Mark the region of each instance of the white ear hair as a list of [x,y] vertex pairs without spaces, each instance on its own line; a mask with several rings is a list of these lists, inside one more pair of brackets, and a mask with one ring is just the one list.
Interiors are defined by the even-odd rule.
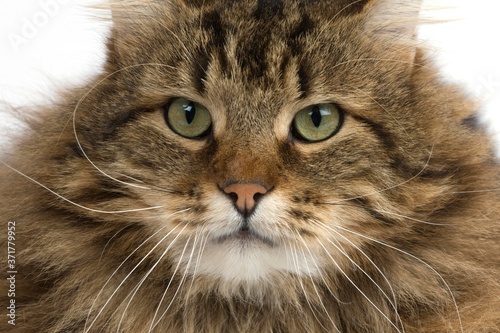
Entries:
[[372,0],[367,3],[365,15],[366,15],[364,28],[365,34],[371,41],[372,45],[378,45],[379,51],[386,52],[387,56],[409,65],[407,70],[411,70],[413,64],[417,53],[418,41],[416,36],[417,32],[417,28],[420,22],[420,13],[423,0]]
[[419,16],[423,0],[371,0],[367,7],[368,13],[367,19],[365,27],[367,33],[371,35],[398,39],[414,39],[419,20]]

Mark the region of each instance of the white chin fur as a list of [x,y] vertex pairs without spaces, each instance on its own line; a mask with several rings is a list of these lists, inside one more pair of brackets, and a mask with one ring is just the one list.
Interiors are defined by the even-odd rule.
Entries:
[[238,231],[241,217],[234,209],[231,202],[224,196],[215,194],[210,196],[210,217],[213,222],[207,226],[209,236],[200,258],[198,258],[198,249],[194,250],[195,255],[187,270],[192,274],[222,281],[234,286],[264,282],[278,276],[288,275],[288,274],[312,276],[318,275],[318,266],[321,267],[318,257],[311,257],[316,254],[301,246],[292,245],[282,239],[277,244],[272,241],[277,239],[275,228],[286,206],[285,200],[276,193],[264,198],[259,205],[250,222],[254,230],[262,236],[270,236],[269,241],[254,238],[222,237]]
[[206,245],[204,252],[197,265],[191,265],[190,272],[199,276],[204,276],[216,279],[220,279],[231,284],[250,283],[255,283],[272,278],[273,276],[285,274],[308,275],[316,275],[318,271],[317,265],[306,251],[303,252],[302,249],[292,250],[288,247],[280,246],[276,246],[272,247],[266,244],[255,241],[244,242],[234,239],[230,239],[220,243],[209,241]]

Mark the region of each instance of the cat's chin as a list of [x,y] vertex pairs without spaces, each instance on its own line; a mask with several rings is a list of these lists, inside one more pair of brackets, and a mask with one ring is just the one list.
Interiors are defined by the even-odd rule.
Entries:
[[254,231],[238,231],[214,238],[206,243],[202,256],[196,265],[190,268],[191,274],[217,280],[236,285],[263,283],[274,280],[278,276],[290,275],[301,276],[307,275],[316,276],[321,265],[311,254],[304,250],[294,248],[289,244],[278,243],[260,235]]
[[221,244],[229,242],[233,242],[235,246],[249,247],[254,246],[263,246],[274,247],[278,245],[274,241],[267,237],[266,237],[255,231],[250,229],[242,229],[235,232],[217,237],[213,242],[217,244]]

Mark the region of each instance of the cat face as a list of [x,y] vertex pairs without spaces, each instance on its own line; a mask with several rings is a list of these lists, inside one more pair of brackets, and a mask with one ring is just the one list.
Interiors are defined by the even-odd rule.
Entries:
[[[447,102],[415,84],[415,80],[433,80],[433,73],[418,64],[418,56],[411,42],[415,18],[410,16],[405,24],[373,29],[382,11],[387,11],[387,1],[364,1],[350,4],[339,1],[286,2],[272,1],[198,3],[188,1],[164,5],[153,2],[137,13],[115,10],[115,29],[109,45],[108,74],[81,99],[75,110],[75,133],[86,159],[77,161],[79,179],[87,179],[86,183],[66,184],[65,194],[78,202],[87,202],[102,210],[120,211],[131,210],[124,217],[108,216],[99,219],[138,222],[154,236],[154,259],[170,258],[179,271],[237,284],[254,283],[287,275],[322,277],[327,270],[343,274],[370,260],[362,249],[375,241],[391,243],[400,237],[432,224],[426,220],[429,212],[437,210],[447,202],[445,181],[452,171],[445,168],[450,159],[446,151],[454,150],[467,130],[460,122],[469,115],[448,111],[442,106]],[[427,96],[425,108],[419,101],[421,96]]]

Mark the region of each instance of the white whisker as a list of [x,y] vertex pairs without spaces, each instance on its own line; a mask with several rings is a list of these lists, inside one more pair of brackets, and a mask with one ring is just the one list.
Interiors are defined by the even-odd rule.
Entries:
[[[331,323],[335,330],[340,333],[340,331],[334,321],[331,317],[329,312],[326,308],[318,291],[316,285],[312,276],[313,276],[308,264],[307,263],[307,258],[302,247],[301,250],[309,275],[312,285],[319,300],[321,306]],[[319,267],[307,244],[299,232],[296,232],[299,238],[308,252],[314,264],[327,288],[334,298],[338,301],[338,300],[332,292],[329,287],[325,280],[320,268]]]
[[304,297],[311,311],[311,312],[318,323],[323,329],[324,331],[328,331],[327,330],[321,322],[319,318],[317,317],[316,312],[309,298],[308,293],[305,288],[304,284],[302,280],[298,258],[297,249],[292,247],[292,243],[289,243],[290,251],[292,255],[292,259],[297,272],[298,281],[300,285],[303,292]]
[[128,226],[125,226],[116,232],[106,243],[102,251],[98,261],[98,265],[99,265],[101,261],[105,251],[112,240],[120,233],[124,230],[128,228]]
[[[189,244],[191,237],[191,235],[186,242],[183,249],[180,257],[168,284],[159,302],[155,312],[151,321],[151,324],[148,333],[151,333],[152,331],[164,317],[173,302],[183,283],[184,275],[180,282],[178,287],[172,298],[167,306],[165,310],[156,322],[154,321],[158,315],[161,306],[176,274],[181,264],[186,250]],[[195,247],[193,246],[192,254]]]
[[119,173],[117,174],[121,176],[137,182],[140,183],[144,184],[145,182],[143,181],[128,175],[121,173]]
[[[186,294],[189,295],[193,286],[197,272],[201,263],[202,256],[205,248],[208,241],[209,235],[206,235],[202,237],[201,243],[197,256],[195,264],[191,278],[191,282],[187,292]],[[199,233],[203,235],[205,228],[203,227],[200,231]]]
[[[131,275],[144,261],[168,236],[174,232],[178,225],[177,225],[157,242],[157,243],[133,268],[125,277],[117,287],[99,311],[96,316],[87,329],[85,329],[87,321],[84,328],[84,333],[87,333],[91,328],[112,298],[118,291],[120,288]],[[89,310],[89,315],[97,299],[111,279],[118,271],[128,258],[130,258],[134,252],[135,252],[148,240],[158,233],[158,232],[164,228],[161,228],[151,236],[145,241],[128,256],[113,273],[102,288],[96,297],[93,304]],[[181,211],[171,214],[171,216],[177,213],[183,212]],[[186,209],[182,211],[190,210]],[[184,230],[185,226],[181,231]]]
[[41,183],[29,176],[18,170],[6,163],[0,160],[0,162],[13,171],[26,178],[41,187],[45,189],[54,195],[63,200],[75,206],[85,210],[97,213],[106,214],[119,214],[137,212],[145,211],[163,208],[163,206],[157,206],[142,208],[123,210],[109,211],[90,208],[79,204],[72,201],[59,194],[45,185]]
[[118,333],[126,312],[136,294],[145,281],[158,265],[167,253],[170,250],[182,233],[187,226],[186,224],[181,230],[174,238],[153,265],[146,273],[127,296],[125,298],[126,300],[129,296],[130,298],[126,306],[122,313],[117,329]]
[[382,214],[386,214],[391,215],[405,219],[420,223],[436,226],[452,226],[452,224],[440,223],[435,223],[410,217],[408,216],[383,210],[372,208],[370,206],[370,209],[374,209],[373,210]]
[[174,193],[174,191],[170,189],[168,189],[154,185],[148,184],[144,181],[128,175],[121,173],[117,173],[121,176],[149,186],[148,190],[155,190],[161,192],[170,193]]
[[[400,316],[398,310],[396,295],[392,285],[389,280],[379,267],[375,263],[361,248],[354,243],[348,238],[332,228],[325,224],[319,221],[315,220],[310,221],[322,228],[328,233],[333,236],[331,233],[332,232],[345,240],[366,258],[374,268],[375,268],[385,281],[389,288],[391,292],[392,298],[392,302],[388,295],[384,292],[378,284],[374,282],[370,276],[356,263],[350,258],[343,248],[338,250],[345,256],[373,282],[383,294],[393,307],[395,311],[395,314],[402,326],[403,333],[405,330]],[[336,242],[338,246],[341,247],[340,242]],[[335,246],[335,244],[331,244]]]
[[332,261],[333,263],[342,274],[361,295],[390,323],[391,327],[392,325],[396,330],[397,332],[401,332],[399,328],[392,321],[361,289],[360,288],[348,275],[340,266],[331,255],[328,250],[317,236],[316,240],[317,238],[318,243],[322,246],[325,251],[325,252]]
[[100,295],[104,290],[106,286],[119,270],[132,255],[136,252],[147,242],[162,230],[167,227],[165,226],[161,228],[151,235],[145,240],[129,254],[115,270],[107,280],[102,287],[94,299],[94,300],[88,312],[87,318],[84,327],[84,332],[87,332],[86,328],[90,317],[90,315],[95,304]]
[[438,276],[445,286],[450,295],[454,305],[459,323],[460,328],[462,333],[464,332],[463,327],[461,316],[455,297],[449,285],[440,273],[429,264],[423,260],[403,250],[397,248],[391,245],[375,239],[373,238],[359,233],[337,225],[335,227],[350,233],[369,240],[404,254],[416,260],[424,265],[430,269],[434,273]]
[[[166,314],[172,305],[177,296],[179,292],[183,286],[187,278],[187,277],[196,247],[196,246],[198,239],[199,233],[196,233],[191,252],[187,263],[182,277],[176,290],[169,303],[164,311],[156,323],[152,328],[153,330]],[[184,250],[181,255],[179,263],[182,259],[184,254]],[[168,287],[167,288],[167,289],[164,294],[166,294]],[[189,238],[187,242],[188,244],[189,240]]]
[[364,255],[373,266],[381,275],[386,282],[391,292],[392,296],[392,300],[376,281],[357,263],[351,258],[339,242],[338,241],[336,245],[332,240],[328,239],[326,240],[331,244],[343,255],[358,269],[372,282],[387,300],[394,310],[396,317],[401,324],[402,333],[406,332],[405,331],[402,320],[399,314],[397,306],[397,301],[395,293],[391,284],[388,279],[378,266],[369,258],[367,254],[362,251],[359,247],[352,242],[346,237],[334,230],[329,230],[326,225],[318,221],[311,220],[312,223],[314,223],[325,230],[329,234],[333,236],[330,232],[333,232],[347,241],[360,252]]

